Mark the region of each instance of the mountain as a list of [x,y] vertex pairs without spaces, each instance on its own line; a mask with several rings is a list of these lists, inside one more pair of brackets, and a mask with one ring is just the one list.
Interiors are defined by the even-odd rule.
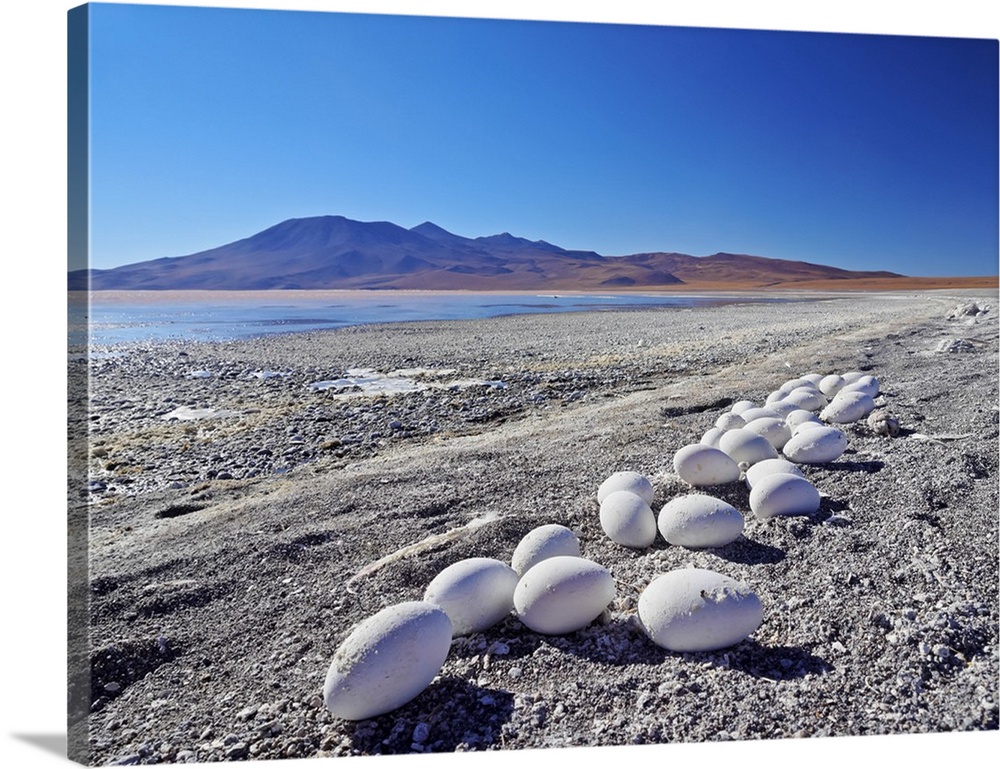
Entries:
[[703,257],[664,252],[605,257],[593,251],[567,250],[542,240],[533,241],[506,233],[473,238],[456,235],[429,221],[408,230],[390,222],[359,222],[338,215],[289,219],[244,239],[186,256],[166,257],[104,270],[78,270],[69,273],[69,290],[93,290],[167,289],[234,290],[293,289],[373,289],[586,290],[620,288],[650,289],[688,285],[753,287],[809,281],[902,277],[889,272],[853,272],[808,263],[724,253]]

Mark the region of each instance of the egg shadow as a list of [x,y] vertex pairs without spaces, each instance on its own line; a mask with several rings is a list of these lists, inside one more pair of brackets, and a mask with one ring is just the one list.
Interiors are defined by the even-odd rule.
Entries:
[[354,723],[349,733],[350,747],[364,755],[393,755],[422,753],[455,752],[460,746],[465,750],[487,750],[500,741],[504,724],[509,721],[514,709],[514,695],[506,691],[478,686],[458,676],[441,676],[409,703],[387,714]]
[[594,642],[596,625],[566,636],[542,637],[542,642],[569,654],[587,659],[595,663],[620,667],[659,666],[672,660],[682,665],[692,663],[726,669],[757,678],[778,681],[801,679],[809,675],[822,675],[830,673],[834,668],[825,660],[804,647],[782,646],[764,646],[750,638],[733,646],[717,650],[698,652],[672,651],[656,645],[633,621],[614,621],[599,628],[602,641]]
[[840,500],[828,497],[821,497],[821,502],[819,510],[813,516],[814,521],[820,523],[828,523],[830,519],[836,516],[837,520],[832,522],[833,525],[842,526],[851,525],[848,520],[837,515],[846,510],[851,510],[849,504]]
[[826,463],[820,466],[825,470],[829,470],[837,472],[862,472],[872,474],[880,471],[884,468],[885,463],[879,460],[870,460],[868,461],[838,461]]
[[483,632],[457,637],[453,639],[449,657],[468,660],[477,657],[489,657],[494,660],[517,659],[529,656],[535,652],[544,637],[528,629],[512,612],[506,616],[502,621]]
[[722,547],[708,549],[708,551],[722,559],[732,562],[750,565],[771,564],[777,564],[785,559],[786,553],[783,549],[751,539],[744,534],[732,542]]
[[782,646],[765,646],[749,638],[722,655],[725,667],[742,672],[755,678],[782,681],[801,679],[809,675],[824,675],[833,671],[834,667],[823,658],[813,654],[806,647]]

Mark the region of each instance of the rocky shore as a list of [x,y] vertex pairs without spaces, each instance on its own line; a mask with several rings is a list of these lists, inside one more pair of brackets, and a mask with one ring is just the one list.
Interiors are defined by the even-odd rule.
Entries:
[[[81,446],[75,459],[88,467],[90,671],[86,745],[92,764],[188,762],[997,730],[998,299],[996,290],[836,295],[786,303],[377,325],[225,343],[171,343],[99,350],[72,365],[89,371],[88,451]],[[878,435],[861,423],[847,427],[849,450],[840,461],[806,470],[824,497],[816,515],[754,521],[742,483],[716,490],[748,516],[743,537],[722,549],[692,550],[657,542],[642,552],[613,544],[603,533],[597,516],[596,487],[617,469],[643,472],[656,486],[655,511],[686,488],[670,466],[674,451],[700,437],[731,402],[760,399],[793,375],[854,370],[876,374],[883,386],[879,402],[900,420],[899,436]],[[488,631],[456,639],[439,677],[416,700],[389,714],[357,723],[326,712],[320,693],[332,655],[354,625],[389,604],[418,598],[439,570],[464,557],[509,558],[521,535],[543,523],[562,523],[578,532],[584,556],[607,566],[616,579],[617,595],[599,622],[567,636],[536,635],[512,616]],[[764,622],[748,641],[721,652],[678,655],[651,644],[634,616],[638,593],[656,574],[689,565],[721,571],[754,587],[765,606]]]

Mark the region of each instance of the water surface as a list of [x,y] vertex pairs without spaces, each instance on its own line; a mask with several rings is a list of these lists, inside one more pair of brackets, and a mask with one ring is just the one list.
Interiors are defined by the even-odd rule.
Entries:
[[407,321],[468,319],[520,314],[574,312],[649,307],[689,307],[751,301],[785,301],[780,299],[740,295],[552,294],[454,292],[286,291],[244,292],[92,292],[88,304],[82,292],[70,301],[70,344],[85,345],[89,328],[91,346],[171,340],[221,341],[274,334],[331,329],[353,325]]

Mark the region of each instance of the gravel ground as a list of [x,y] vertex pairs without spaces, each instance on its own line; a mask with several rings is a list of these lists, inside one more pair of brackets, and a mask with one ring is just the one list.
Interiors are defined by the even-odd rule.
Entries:
[[[89,527],[86,581],[78,595],[91,638],[76,699],[84,712],[71,733],[79,757],[98,765],[343,756],[998,730],[998,333],[996,292],[932,292],[921,294],[860,294],[784,304],[514,317],[459,322],[395,324],[218,344],[169,344],[108,350],[72,365],[81,378],[89,365],[91,411],[74,413],[90,429],[90,452],[79,443],[76,458],[90,473],[70,522]],[[657,542],[642,552],[620,547],[604,536],[597,514],[596,487],[615,470],[637,470],[654,480],[654,511],[688,488],[672,473],[672,453],[701,436],[736,399],[758,400],[795,375],[852,371],[873,373],[883,385],[879,401],[901,421],[899,437],[876,436],[864,423],[848,426],[849,449],[837,462],[805,469],[824,497],[817,514],[756,521],[741,483],[712,490],[748,515],[743,537],[726,547],[696,551]],[[443,567],[472,555],[508,560],[521,536],[543,523],[562,523],[578,532],[584,556],[605,565],[616,578],[617,594],[604,615],[584,630],[558,637],[532,633],[512,615],[489,631],[455,639],[439,677],[417,698],[392,713],[356,723],[328,714],[320,694],[333,653],[356,624],[387,605],[418,598]],[[687,566],[707,567],[747,582],[764,602],[764,621],[750,639],[718,653],[671,653],[648,641],[635,615],[638,593],[658,573]],[[395,377],[362,384],[411,389],[384,395],[320,384],[356,376],[357,368]],[[971,301],[984,311],[975,316],[953,312]]]

